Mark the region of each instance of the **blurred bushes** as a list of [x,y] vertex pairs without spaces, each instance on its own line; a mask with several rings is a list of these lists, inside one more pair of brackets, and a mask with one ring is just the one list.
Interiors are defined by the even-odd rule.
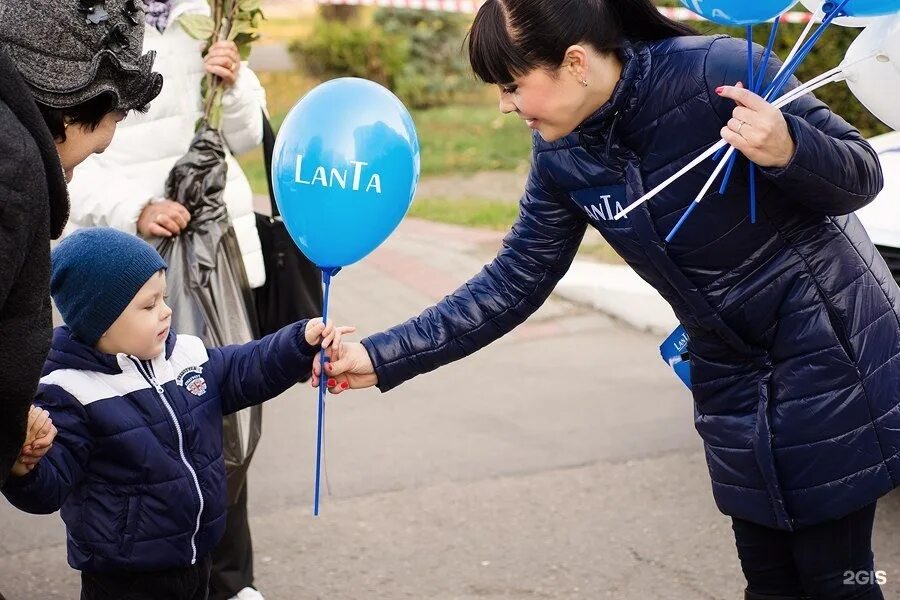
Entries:
[[[343,76],[363,77],[374,80],[391,89],[411,108],[425,108],[452,104],[472,94],[479,87],[469,68],[463,45],[471,15],[415,10],[378,9],[353,18],[341,20],[320,20],[309,37],[292,43],[291,50],[297,61],[315,78],[326,79]],[[823,36],[797,72],[800,81],[806,81],[838,65],[860,30],[833,26]],[[836,83],[817,90],[816,95],[868,137],[889,130],[859,103],[844,83]],[[803,30],[801,24],[782,24],[776,46],[777,55],[785,57]],[[729,28],[702,21],[690,23],[703,35],[723,33],[744,38],[743,28]],[[767,43],[769,29],[768,25],[755,27],[754,37],[756,42],[763,45]],[[659,0],[658,5],[680,6],[679,0]]]
[[292,43],[289,48],[297,64],[313,77],[321,79],[349,76],[370,79],[394,90],[410,53],[408,40],[397,34],[389,34],[379,27],[366,26],[360,23],[322,20],[318,23],[309,37]]
[[470,72],[462,46],[471,20],[468,15],[412,10],[378,9],[372,14],[371,19],[355,19],[348,22],[321,20],[308,38],[296,41],[289,47],[296,60],[311,76],[323,79],[345,76],[364,77],[378,82],[393,90],[409,107],[422,108],[448,105],[471,93],[478,86]]

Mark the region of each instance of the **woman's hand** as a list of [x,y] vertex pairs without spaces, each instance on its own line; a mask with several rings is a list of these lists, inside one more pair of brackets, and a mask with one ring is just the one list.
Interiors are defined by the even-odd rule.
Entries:
[[739,82],[736,86],[723,86],[716,90],[720,96],[734,100],[738,104],[733,113],[733,117],[721,131],[721,137],[754,163],[762,167],[781,168],[787,166],[794,154],[796,146],[791,136],[783,113],[758,95],[744,88]]
[[142,211],[137,222],[137,232],[144,237],[170,237],[179,235],[192,218],[189,212],[182,204],[169,200],[165,200],[157,202],[151,202]]
[[[361,389],[371,387],[379,382],[370,358],[364,346],[357,342],[344,342],[339,352],[339,359],[332,359],[333,347],[324,351],[330,362],[326,362],[327,387],[331,393],[338,394],[349,389]],[[311,382],[312,387],[318,387],[321,374],[320,360],[318,356],[313,363],[313,374]]]
[[235,43],[231,41],[220,41],[213,44],[204,58],[204,65],[207,72],[222,79],[226,87],[233,86],[236,80],[238,72],[241,66],[241,58],[237,47]]

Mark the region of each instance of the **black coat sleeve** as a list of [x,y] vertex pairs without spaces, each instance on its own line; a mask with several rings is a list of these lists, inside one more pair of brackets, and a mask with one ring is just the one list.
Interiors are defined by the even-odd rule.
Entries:
[[[35,330],[36,318],[40,317],[43,305],[49,303],[49,291],[44,280],[46,273],[39,272],[47,269],[48,265],[42,264],[39,254],[49,252],[49,232],[41,247],[38,234],[41,216],[47,218],[47,210],[35,205],[35,197],[21,187],[23,169],[30,168],[22,163],[23,149],[9,148],[17,140],[9,138],[0,144],[0,337],[0,421],[0,486],[4,482],[24,442],[27,415],[38,381],[46,347],[29,342],[42,334]],[[48,337],[50,325],[48,320],[46,327]]]

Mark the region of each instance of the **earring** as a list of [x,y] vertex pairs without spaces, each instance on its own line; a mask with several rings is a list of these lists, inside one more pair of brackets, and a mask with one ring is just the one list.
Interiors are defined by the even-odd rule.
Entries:
[[583,78],[581,82],[584,87],[588,87],[588,81],[585,79],[587,78]]

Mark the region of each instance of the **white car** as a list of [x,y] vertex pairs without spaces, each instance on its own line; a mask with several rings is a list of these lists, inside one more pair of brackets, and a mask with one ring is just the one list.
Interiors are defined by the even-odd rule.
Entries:
[[900,132],[893,132],[868,139],[872,146],[879,154],[883,169],[885,182],[884,189],[872,203],[860,210],[857,214],[877,248],[882,255],[895,279],[900,283]]

